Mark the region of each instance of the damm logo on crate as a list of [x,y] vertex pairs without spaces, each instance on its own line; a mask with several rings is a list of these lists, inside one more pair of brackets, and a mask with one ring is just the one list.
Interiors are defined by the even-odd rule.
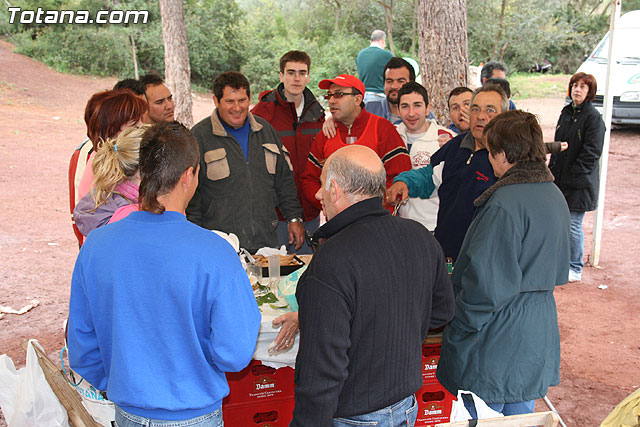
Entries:
[[278,391],[276,381],[273,377],[268,376],[264,376],[253,383],[253,390],[252,397],[266,397],[281,392],[279,389]]
[[424,371],[427,371],[436,370],[439,360],[439,356],[432,356],[425,361],[424,367]]
[[428,416],[441,415],[444,413],[444,408],[440,405],[436,403],[432,403],[430,404],[424,408],[424,416]]

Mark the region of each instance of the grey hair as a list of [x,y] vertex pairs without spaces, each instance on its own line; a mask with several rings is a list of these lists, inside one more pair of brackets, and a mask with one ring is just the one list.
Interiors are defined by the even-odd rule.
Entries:
[[495,61],[490,61],[485,64],[481,70],[481,78],[482,80],[491,78],[494,70],[501,70],[506,74],[508,70],[507,69],[506,65],[501,62]]
[[371,42],[375,41],[384,40],[386,39],[386,35],[384,31],[382,30],[374,30],[371,35],[370,40]]
[[380,171],[373,172],[351,161],[347,158],[342,156],[337,156],[331,159],[327,166],[325,188],[328,192],[332,180],[336,181],[344,191],[346,196],[349,201],[354,202],[367,198],[378,197],[383,197],[386,189],[386,172],[381,163]]
[[502,107],[501,113],[504,112],[509,111],[509,100],[506,94],[502,87],[496,84],[486,84],[478,88],[474,91],[471,100],[471,106],[474,102],[475,98],[479,93],[486,92],[494,92],[498,93],[501,97],[501,109]]

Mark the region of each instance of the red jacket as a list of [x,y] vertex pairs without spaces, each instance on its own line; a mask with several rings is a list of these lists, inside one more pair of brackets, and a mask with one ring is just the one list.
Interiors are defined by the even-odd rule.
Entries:
[[[378,154],[384,165],[387,176],[387,188],[392,185],[394,178],[400,173],[412,169],[410,157],[403,141],[393,125],[388,120],[372,114],[363,109],[352,125],[349,134],[349,129],[341,123],[337,122],[337,133],[336,137],[329,139],[321,133],[318,134],[311,148],[305,170],[301,178],[304,196],[307,202],[312,202],[319,210],[321,207],[320,202],[314,198],[320,187],[320,178],[322,166],[327,158],[335,151],[345,145],[347,134],[359,138],[355,143],[370,147]],[[365,132],[369,135],[361,138]]]
[[299,200],[303,209],[305,222],[315,218],[319,215],[319,209],[315,204],[308,201],[303,197],[301,181],[301,176],[305,169],[311,146],[317,134],[321,131],[324,120],[324,110],[310,90],[306,88],[304,92],[304,108],[299,121],[298,120],[294,103],[288,102],[283,93],[283,85],[282,83],[274,90],[262,92],[259,97],[259,101],[251,111],[254,115],[259,116],[268,121],[277,132],[284,147],[288,150],[293,169],[295,182]]

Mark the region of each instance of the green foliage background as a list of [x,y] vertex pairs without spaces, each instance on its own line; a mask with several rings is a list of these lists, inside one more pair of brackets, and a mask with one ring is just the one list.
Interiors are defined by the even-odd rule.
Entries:
[[[376,0],[184,0],[188,43],[193,85],[210,90],[211,81],[218,73],[229,70],[241,70],[251,82],[254,101],[260,91],[272,88],[278,83],[278,59],[286,51],[296,49],[308,51],[312,59],[310,88],[315,91],[319,80],[344,72],[356,73],[355,58],[359,50],[367,46],[369,33],[376,28],[385,29],[383,7]],[[536,62],[551,61],[554,72],[572,73],[605,33],[610,22],[606,0],[467,0],[470,60],[472,64],[500,59],[513,71],[528,71]],[[151,18],[147,24],[117,25],[80,25],[10,24],[7,8],[0,9],[0,34],[16,45],[16,51],[35,58],[63,72],[132,78],[134,73],[131,38],[135,41],[140,73],[164,70],[164,52],[159,7],[156,1],[128,0],[9,0],[9,4],[27,10],[88,10],[93,14],[99,10],[148,10]],[[397,55],[417,57],[415,26],[417,0],[395,0],[393,34]],[[640,8],[640,0],[625,0],[623,11]],[[504,12],[501,28],[500,19],[503,2]]]

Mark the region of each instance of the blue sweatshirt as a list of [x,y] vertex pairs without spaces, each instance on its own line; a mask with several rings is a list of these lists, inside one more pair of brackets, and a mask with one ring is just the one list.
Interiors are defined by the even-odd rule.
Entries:
[[220,408],[222,399],[229,391],[224,372],[242,370],[249,362],[254,352],[261,318],[248,278],[231,246],[217,235],[187,221],[183,213],[167,212],[160,215],[142,211],[132,213],[123,220],[95,230],[82,246],[73,272],[69,310],[68,338],[69,360],[72,368],[98,389],[106,390],[109,398],[127,412],[144,417],[165,420],[182,420],[206,414]]
[[468,132],[452,139],[440,148],[431,158],[430,166],[404,172],[398,175],[393,182],[402,181],[407,184],[410,197],[428,198],[436,187],[433,176],[439,177],[441,183],[437,189],[440,200],[436,228],[433,234],[442,246],[445,257],[457,258],[467,230],[475,214],[474,200],[497,181],[488,158],[488,151],[484,148],[474,152],[475,144],[472,134]]

